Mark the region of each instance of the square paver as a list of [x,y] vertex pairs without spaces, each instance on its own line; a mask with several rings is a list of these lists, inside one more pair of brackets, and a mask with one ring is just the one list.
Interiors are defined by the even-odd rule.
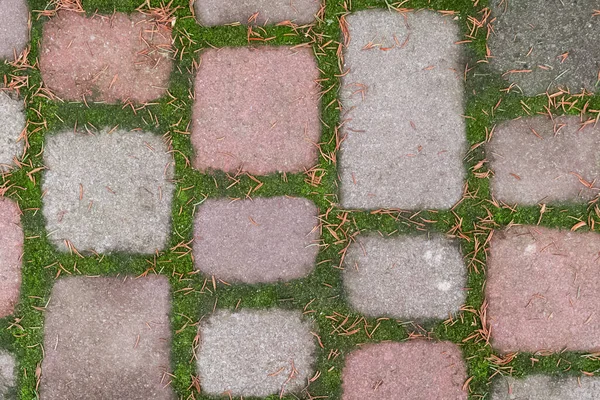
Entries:
[[45,317],[44,355],[39,396],[42,400],[61,399],[92,399],[175,400],[169,381],[171,333],[169,321],[170,299],[168,279],[163,276],[151,276],[143,278],[121,277],[71,277],[59,280],[55,283]]
[[311,201],[299,198],[280,197],[233,201],[227,199],[207,200],[198,208],[196,216],[193,250],[196,268],[206,274],[215,276],[226,281],[239,281],[247,283],[272,282],[280,280],[290,280],[306,276],[313,270],[319,247],[318,239],[320,235],[318,209]]
[[486,293],[488,303],[487,316],[491,331],[492,345],[501,352],[528,351],[600,351],[600,282],[597,278],[600,273],[600,264],[598,260],[600,249],[600,235],[596,233],[585,233],[555,230],[536,226],[517,226],[507,230],[494,232],[489,248]]
[[16,399],[16,362],[13,355],[5,351],[0,349],[0,399],[7,400],[11,400]]
[[466,369],[461,352],[457,345],[449,342],[433,342],[414,340],[402,343],[391,343],[367,344],[349,354],[346,358],[342,376],[343,400],[358,400],[371,399],[386,400],[409,399],[430,399],[467,400],[467,393],[462,388],[467,377]]
[[20,158],[23,152],[24,144],[24,140],[21,140],[21,134],[25,128],[26,120],[24,113],[24,106],[23,102],[5,92],[0,89],[0,173],[7,171],[14,166],[14,158]]
[[20,222],[21,211],[16,203],[6,198],[0,197],[0,318],[6,317],[14,312],[15,306],[19,299],[21,280],[21,258],[23,251],[24,236]]
[[216,169],[228,172],[245,171],[253,174],[264,175],[277,172],[301,172],[316,165],[318,158],[317,144],[320,136],[318,85],[319,72],[311,49],[266,46],[258,48],[236,48],[210,49],[203,52],[195,83],[195,102],[193,108],[193,122],[191,138],[195,150],[194,167],[202,171]]
[[344,283],[350,304],[360,312],[373,317],[388,316],[411,319],[426,319],[435,318],[444,319],[457,312],[466,300],[466,270],[458,244],[441,236],[435,236],[430,239],[424,236],[401,236],[390,238],[375,236],[358,237],[347,251],[344,261],[345,266],[343,276]]
[[345,68],[349,71],[342,79],[342,102],[345,112],[343,130],[345,138],[341,145],[340,168],[342,206],[349,208],[449,208],[461,199],[465,173],[462,160],[467,148],[465,126],[463,119],[463,94],[461,49],[456,43],[459,39],[459,28],[453,20],[433,11],[414,12],[403,14],[380,10],[369,10],[355,13],[347,17],[350,40],[345,52]]
[[600,181],[600,127],[589,125],[582,129],[579,117],[558,117],[553,120],[545,116],[537,116],[509,121],[498,125],[491,140],[487,145],[489,164],[494,173],[491,180],[493,197],[501,201],[512,204],[534,205],[540,203],[563,202],[584,202],[593,198],[600,192],[600,187],[594,183]]
[[84,14],[68,11],[60,11],[57,15],[44,24],[40,53],[40,69],[44,82],[57,95],[64,100],[87,101],[97,101],[116,103],[128,100],[137,103],[145,103],[163,96],[166,92],[172,67],[171,54],[171,29],[140,13],[135,13],[130,16],[123,13],[115,13],[109,16],[96,15],[88,17]]
[[23,51],[29,39],[29,27],[28,23],[29,17],[29,12],[26,0],[3,0],[0,4],[0,59],[12,60]]
[[488,44],[492,55],[491,62],[510,82],[518,85],[525,95],[531,96],[564,87],[574,93],[583,90],[596,91],[600,61],[600,43],[597,39],[600,35],[600,26],[594,13],[598,6],[597,0],[564,0],[558,1],[536,0],[492,0],[490,4],[493,18],[493,32],[489,37]]
[[197,355],[199,374],[203,392],[211,395],[252,396],[262,397],[270,395],[297,391],[304,387],[312,376],[314,369],[315,338],[311,333],[312,325],[302,319],[302,312],[272,309],[270,310],[244,310],[239,312],[219,311],[199,326],[199,333],[201,340]]
[[575,377],[565,378],[540,375],[534,375],[520,379],[516,379],[508,376],[497,379],[492,392],[491,400],[596,400],[600,398],[600,381],[598,378],[586,377]]
[[262,25],[269,24],[276,24],[285,21],[290,21],[298,25],[308,24],[315,21],[315,14],[317,14],[321,6],[320,0],[240,0],[230,2],[219,0],[196,0],[194,4],[197,17],[200,24],[207,26],[212,26],[229,24],[238,22],[244,24],[253,23]]
[[95,135],[84,134],[68,131],[48,136],[44,152],[46,170],[43,178],[44,202],[43,212],[46,219],[50,240],[62,250],[66,250],[73,246],[80,251],[92,250],[98,252],[120,251],[138,253],[151,253],[163,249],[170,233],[171,200],[173,192],[173,160],[161,136],[143,132],[109,131],[105,130]]

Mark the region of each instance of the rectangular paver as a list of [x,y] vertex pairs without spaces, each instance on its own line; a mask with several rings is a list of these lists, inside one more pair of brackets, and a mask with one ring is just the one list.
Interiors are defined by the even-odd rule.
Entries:
[[344,55],[345,67],[349,72],[343,77],[342,103],[345,111],[343,130],[345,138],[341,146],[340,167],[342,207],[351,208],[449,208],[461,198],[465,174],[462,160],[467,148],[464,123],[462,115],[463,95],[461,52],[459,45],[455,44],[459,39],[459,28],[453,20],[431,11],[415,12],[404,14],[380,10],[369,10],[355,13],[347,17],[350,41]]
[[385,400],[414,399],[467,400],[467,392],[462,388],[467,377],[466,367],[460,350],[457,345],[449,342],[433,342],[414,340],[403,343],[390,343],[368,344],[350,353],[347,357],[342,376],[343,400],[359,400],[372,399]]
[[591,199],[600,192],[600,185],[596,184],[600,178],[600,127],[589,125],[582,128],[580,117],[556,117],[552,120],[546,116],[536,116],[509,121],[498,125],[487,148],[490,168],[495,172],[491,179],[493,196],[498,200],[511,204],[534,205],[540,203],[565,202],[584,202]]
[[0,7],[0,59],[11,60],[11,61],[23,51],[29,39],[29,28],[28,24],[29,16],[29,12],[26,0],[2,0]]
[[0,349],[0,399],[5,400],[16,400],[16,362],[14,356],[6,351]]
[[203,392],[213,395],[248,396],[264,397],[270,395],[297,391],[305,386],[308,379],[312,377],[314,369],[315,338],[311,333],[311,324],[303,321],[301,311],[269,310],[246,310],[238,312],[220,311],[216,313],[200,325],[199,332],[201,343],[197,352],[198,370]]
[[40,395],[41,400],[68,399],[94,399],[171,400],[175,399],[169,382],[171,333],[169,321],[170,304],[168,279],[163,276],[149,276],[144,278],[122,277],[71,277],[55,282],[45,316],[44,358],[42,364]]
[[16,203],[6,198],[0,197],[0,318],[3,318],[13,313],[19,298],[21,279],[21,261],[23,250],[24,235],[20,222],[21,211]]
[[71,130],[48,136],[44,151],[45,171],[42,187],[45,193],[43,212],[46,219],[50,240],[62,250],[66,250],[73,246],[79,251],[92,250],[98,252],[123,251],[137,253],[151,253],[163,249],[170,233],[171,199],[173,192],[173,160],[163,139],[158,135],[143,132],[109,131],[105,130],[95,135],[84,133],[75,133]]
[[600,379],[591,377],[561,377],[563,378],[540,375],[533,375],[521,379],[517,379],[510,377],[503,377],[498,379],[494,386],[492,393],[491,400],[595,400],[600,399]]
[[308,24],[314,22],[315,17],[321,6],[320,0],[239,0],[231,2],[219,0],[196,0],[194,4],[196,13],[198,20],[202,25],[211,26],[230,24],[238,22],[244,24],[253,23],[262,25],[269,24],[276,24],[285,21],[289,21],[299,25]]
[[600,282],[597,278],[600,273],[598,258],[600,250],[600,235],[596,233],[586,233],[563,231],[534,226],[521,226],[494,232],[489,249],[486,294],[488,303],[487,318],[490,327],[493,346],[502,352],[525,351],[600,351]]
[[343,279],[350,304],[360,312],[373,317],[388,316],[409,319],[447,318],[458,311],[464,303],[466,296],[466,270],[458,244],[440,236],[436,236],[430,239],[424,236],[413,237],[401,236],[390,238],[375,236],[357,237],[356,242],[351,245],[346,255]]
[[238,48],[210,49],[203,52],[195,83],[195,102],[193,108],[192,132],[191,139],[195,151],[194,166],[202,171],[216,169],[228,172],[245,171],[252,174],[265,175],[277,172],[301,172],[316,165],[318,158],[317,144],[320,136],[319,103],[317,81],[319,74],[312,49],[264,46],[260,48]]
[[24,145],[24,140],[22,140],[21,135],[25,127],[26,121],[23,101],[19,100],[13,93],[8,93],[0,90],[0,173],[7,171],[14,166],[14,159],[22,156]]
[[253,283],[289,280],[305,276],[313,270],[319,248],[318,243],[320,233],[317,207],[311,201],[299,198],[275,197],[233,201],[227,199],[207,200],[197,210],[195,226],[193,250],[196,268],[206,274],[215,276],[220,279]]

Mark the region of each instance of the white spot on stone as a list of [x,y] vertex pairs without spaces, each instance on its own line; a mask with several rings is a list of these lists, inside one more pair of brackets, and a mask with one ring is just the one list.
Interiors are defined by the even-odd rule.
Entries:
[[527,256],[528,255],[535,253],[536,247],[536,245],[534,244],[530,244],[525,248],[524,252]]
[[437,284],[437,289],[441,291],[447,292],[448,291],[452,288],[452,283],[447,281],[442,281]]

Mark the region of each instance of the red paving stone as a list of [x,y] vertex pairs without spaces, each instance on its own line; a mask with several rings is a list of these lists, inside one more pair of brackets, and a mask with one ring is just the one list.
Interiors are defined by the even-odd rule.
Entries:
[[263,47],[258,49],[238,48],[211,49],[202,53],[200,65],[195,83],[195,102],[193,110],[193,126],[191,139],[196,153],[193,165],[200,170],[216,169],[232,172],[241,169],[252,174],[264,175],[276,172],[300,172],[316,165],[318,156],[316,144],[319,140],[320,131],[318,89],[315,81],[320,77],[311,48],[291,49],[287,47]]
[[13,313],[19,296],[21,280],[21,257],[23,250],[24,235],[20,223],[20,217],[21,213],[17,204],[9,199],[0,197],[0,319]]
[[138,103],[144,103],[165,95],[172,66],[170,56],[171,30],[167,27],[155,23],[147,17],[139,13],[128,16],[122,13],[116,13],[109,17],[97,15],[89,18],[82,14],[68,11],[60,11],[58,15],[44,24],[40,58],[40,68],[44,82],[57,95],[63,99],[81,101],[86,97],[87,101],[102,101],[113,103],[128,100]]
[[466,367],[460,350],[457,345],[449,342],[434,342],[415,340],[402,343],[390,343],[368,344],[346,356],[346,364],[343,371],[343,400],[363,400],[367,399],[390,400],[406,399],[417,400],[467,400],[467,394],[462,388],[467,378]]
[[600,273],[600,235],[596,233],[579,233],[532,226],[522,226],[494,232],[489,249],[486,294],[488,302],[487,314],[492,336],[492,345],[501,352],[525,351],[534,352],[542,350],[559,352],[565,349],[577,351],[600,351],[600,281],[598,277]]

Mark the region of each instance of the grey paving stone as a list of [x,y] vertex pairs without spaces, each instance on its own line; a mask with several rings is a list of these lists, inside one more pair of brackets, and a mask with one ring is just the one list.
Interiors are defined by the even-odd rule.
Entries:
[[196,267],[204,273],[228,281],[239,281],[248,283],[271,282],[282,280],[289,280],[305,276],[313,270],[318,250],[319,231],[318,209],[310,200],[300,198],[275,197],[233,201],[227,199],[207,200],[197,210],[193,249]]
[[466,269],[457,243],[440,236],[434,236],[429,239],[424,236],[401,236],[390,238],[375,236],[357,237],[357,242],[351,245],[345,257],[343,279],[350,304],[360,312],[373,317],[388,316],[409,319],[426,319],[433,318],[446,319],[451,314],[458,312],[466,297]]
[[199,331],[201,342],[197,355],[199,372],[203,393],[215,395],[226,394],[233,396],[265,396],[298,391],[306,385],[308,379],[312,377],[314,368],[315,337],[311,334],[312,324],[303,321],[301,311],[272,310],[245,310],[237,312],[218,311],[200,326]]
[[62,250],[68,250],[66,239],[79,251],[93,250],[99,252],[123,251],[137,253],[152,253],[165,247],[170,230],[171,202],[174,187],[171,181],[173,177],[172,157],[168,152],[168,147],[160,136],[143,132],[109,131],[105,130],[95,136],[68,131],[47,137],[44,154],[45,164],[48,169],[44,174],[43,187],[45,193],[43,212],[46,219],[50,240]]
[[[584,88],[590,91],[595,91],[600,67],[600,43],[597,39],[600,35],[600,26],[593,14],[598,7],[598,0],[509,0],[491,0],[490,5],[495,19],[493,32],[490,36],[488,43],[492,56],[491,63],[511,82],[517,84],[525,94],[529,96],[555,90],[559,87],[566,87],[573,92],[579,92]],[[532,71],[530,72],[512,72],[508,71]]]
[[491,400],[595,400],[600,399],[600,379],[593,377],[581,377],[561,378],[539,375],[533,375],[521,379],[517,379],[510,377],[503,377],[496,380],[492,393]]
[[358,12],[347,17],[351,39],[345,54],[345,67],[350,70],[343,78],[342,102],[345,111],[343,133],[346,137],[341,146],[340,173],[342,206],[348,208],[449,208],[461,198],[465,174],[462,159],[467,149],[463,112],[462,51],[455,43],[459,38],[458,25],[451,19],[431,11],[413,12],[403,15],[396,12],[370,10]]
[[584,202],[591,199],[600,192],[600,185],[591,183],[600,182],[600,126],[588,125],[582,129],[579,117],[556,117],[553,121],[546,116],[536,116],[505,122],[497,126],[491,141],[486,145],[490,168],[495,172],[491,180],[493,197],[509,204],[535,205],[541,203],[564,202]]
[[233,1],[213,0],[196,0],[194,4],[197,17],[200,24],[207,26],[212,26],[228,24],[239,22],[243,24],[252,23],[263,25],[266,24],[275,24],[285,21],[290,21],[299,25],[312,23],[315,19],[315,15],[319,10],[322,3],[318,0],[238,0]]
[[11,400],[16,399],[16,362],[14,356],[6,351],[0,349],[0,399],[5,400]]
[[29,12],[26,0],[3,0],[0,4],[0,59],[13,60],[16,53],[17,57],[24,49],[29,39],[29,25],[28,27]]
[[169,320],[170,296],[168,279],[163,276],[149,276],[144,278],[122,277],[68,277],[55,282],[45,316],[44,358],[42,364],[40,395],[41,400],[66,399],[94,399],[171,400],[176,399],[169,384],[171,332]]
[[4,197],[0,197],[0,318],[3,318],[13,313],[19,298],[21,279],[21,270],[24,236],[20,221],[21,211],[16,203]]
[[24,141],[20,140],[20,136],[26,124],[26,119],[24,113],[24,107],[23,102],[17,99],[0,89],[0,173],[8,171],[14,164],[13,162],[14,158],[20,158],[22,154],[24,146]]

